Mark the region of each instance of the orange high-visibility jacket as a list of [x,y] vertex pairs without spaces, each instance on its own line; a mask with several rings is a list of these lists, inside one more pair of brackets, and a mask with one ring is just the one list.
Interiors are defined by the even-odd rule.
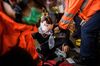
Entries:
[[77,12],[79,15],[79,17],[86,21],[97,11],[100,10],[100,0],[65,0],[65,5],[66,5],[64,14],[61,19],[59,23],[59,27],[63,29],[66,29],[67,28],[69,24],[73,19]]
[[24,49],[30,53],[30,54],[33,58],[33,60],[35,60],[39,61],[38,66],[42,66],[42,63],[39,59],[38,53],[37,53],[35,45],[34,46],[35,42],[34,39],[32,37],[32,33],[38,32],[37,31],[37,30],[36,26],[31,26],[23,24],[19,24],[14,21],[10,18],[4,13],[0,11],[0,56],[4,55],[6,53],[11,50],[12,47],[16,46],[17,42],[18,44],[19,42],[18,47],[20,47]]
[[[19,43],[18,46],[22,48],[26,49],[26,51],[28,51],[35,61],[36,60],[38,59],[38,54],[36,50],[35,45],[34,46],[35,42],[34,39],[33,39],[31,34],[37,32],[37,27],[35,26],[29,25],[18,23],[13,20],[9,17],[1,10],[0,11],[0,56],[4,55],[6,52],[10,51],[12,47],[16,46],[17,43]],[[37,65],[40,66],[41,66],[41,62],[40,64]]]
[[19,24],[14,21],[5,14],[4,13],[0,11],[0,48],[2,51],[1,50],[0,55],[2,55],[6,53],[6,52],[10,50],[10,48],[15,46],[17,43],[19,39],[19,45],[18,46],[25,49],[32,55],[34,59],[37,58],[38,54],[36,51],[34,44],[34,40],[31,35],[33,33],[37,31],[37,28],[34,26],[30,26],[23,24]]
[[42,63],[39,59],[38,52],[37,54],[36,48],[34,44],[35,44],[35,40],[32,38],[32,34],[38,31],[37,27],[34,25],[28,25],[15,22],[15,21],[8,16],[3,12],[3,9],[1,5],[2,2],[0,2],[0,56],[4,55],[6,52],[10,51],[12,47],[13,47],[18,43],[19,43],[18,46],[24,49],[30,53],[30,54],[33,58],[33,60],[37,60],[38,62],[38,66],[42,66]]

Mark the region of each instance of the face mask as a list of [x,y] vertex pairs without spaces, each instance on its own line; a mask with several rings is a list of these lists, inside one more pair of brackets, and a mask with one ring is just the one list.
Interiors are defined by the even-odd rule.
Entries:
[[[51,33],[49,29],[48,28],[49,24],[46,23],[46,21],[44,21],[40,23],[39,32],[39,33],[44,34],[45,33],[46,34],[50,34]],[[48,26],[47,27],[47,25],[48,25]]]
[[23,17],[22,20],[27,24],[36,24],[39,20],[41,18],[41,14],[36,8],[32,8],[31,11],[30,15],[27,17]]

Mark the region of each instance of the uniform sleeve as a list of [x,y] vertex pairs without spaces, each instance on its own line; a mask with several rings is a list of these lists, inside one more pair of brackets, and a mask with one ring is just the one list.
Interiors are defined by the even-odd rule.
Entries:
[[80,8],[83,2],[83,0],[66,0],[65,2],[65,6],[66,5],[64,14],[59,22],[59,27],[63,29],[67,29],[67,28],[69,24],[73,19],[73,18]]

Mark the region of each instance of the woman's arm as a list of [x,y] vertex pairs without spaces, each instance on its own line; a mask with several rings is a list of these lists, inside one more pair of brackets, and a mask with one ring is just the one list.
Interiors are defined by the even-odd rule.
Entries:
[[8,3],[4,2],[3,3],[4,11],[5,11],[7,15],[15,19],[16,18],[15,13],[16,13],[11,7]]

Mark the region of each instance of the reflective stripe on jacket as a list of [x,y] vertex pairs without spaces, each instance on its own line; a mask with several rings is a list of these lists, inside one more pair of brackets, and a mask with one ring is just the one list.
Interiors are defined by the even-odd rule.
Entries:
[[65,3],[66,6],[64,14],[61,19],[59,23],[59,27],[63,29],[66,29],[67,28],[69,24],[73,19],[77,12],[78,14],[79,12],[79,17],[80,17],[85,20],[88,20],[96,11],[100,10],[100,0],[66,0]]

